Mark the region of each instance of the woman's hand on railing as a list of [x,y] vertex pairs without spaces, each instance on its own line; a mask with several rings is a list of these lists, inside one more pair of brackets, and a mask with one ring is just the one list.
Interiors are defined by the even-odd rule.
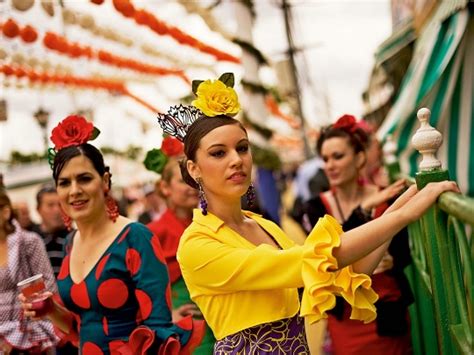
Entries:
[[413,193],[413,187],[407,190],[408,195],[404,197],[405,193],[397,199],[394,204],[400,199],[401,206],[399,206],[400,211],[408,222],[413,222],[421,218],[426,211],[433,205],[441,194],[448,191],[460,193],[457,183],[453,181],[443,181],[441,182],[433,182],[429,183],[421,190],[415,193],[413,196],[408,199],[409,194]]

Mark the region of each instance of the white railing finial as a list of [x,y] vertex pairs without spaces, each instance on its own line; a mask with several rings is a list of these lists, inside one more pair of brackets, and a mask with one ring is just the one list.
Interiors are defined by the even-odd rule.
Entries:
[[397,161],[396,153],[397,149],[397,145],[394,141],[392,135],[387,135],[386,140],[383,146],[383,153],[385,163],[388,165],[398,162]]
[[417,115],[418,119],[421,123],[420,127],[413,136],[411,141],[414,148],[417,149],[422,156],[422,160],[419,165],[419,171],[428,171],[441,168],[441,162],[436,157],[437,151],[441,145],[443,140],[442,134],[429,124],[429,121],[431,114],[430,110],[426,108],[422,108],[418,110]]

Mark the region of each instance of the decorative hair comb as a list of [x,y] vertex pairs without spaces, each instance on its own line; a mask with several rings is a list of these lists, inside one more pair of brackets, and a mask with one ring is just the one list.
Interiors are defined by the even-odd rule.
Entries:
[[164,168],[171,157],[177,157],[182,155],[184,146],[178,139],[168,136],[163,139],[161,149],[153,149],[147,152],[144,162],[143,162],[148,171],[149,170],[160,174],[163,172]]
[[233,73],[224,73],[216,80],[194,80],[192,83],[192,90],[197,98],[192,102],[192,106],[186,106],[180,105],[171,107],[167,114],[158,113],[158,121],[164,132],[178,139],[183,142],[189,126],[198,119],[205,117],[213,117],[221,115],[235,116],[240,110],[240,106],[236,92],[233,88],[234,84],[234,77]]
[[82,116],[74,115],[70,115],[63,119],[52,131],[50,139],[54,144],[54,148],[48,148],[48,161],[51,167],[53,167],[54,159],[55,156],[59,150],[72,146],[76,146],[87,143],[87,142],[95,139],[100,134],[100,130],[95,127],[92,123],[88,121]]

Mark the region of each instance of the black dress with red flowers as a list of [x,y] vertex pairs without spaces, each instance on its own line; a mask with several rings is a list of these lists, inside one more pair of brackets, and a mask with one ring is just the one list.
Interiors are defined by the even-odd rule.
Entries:
[[78,341],[81,354],[122,354],[124,349],[130,348],[131,337],[139,331],[147,330],[138,336],[138,342],[145,342],[146,347],[141,344],[138,348],[147,349],[145,353],[157,353],[159,347],[177,339],[180,343],[178,347],[184,346],[190,340],[192,324],[188,324],[184,329],[171,322],[171,299],[169,278],[162,250],[158,239],[144,225],[137,223],[130,223],[120,232],[89,273],[80,283],[75,283],[71,278],[69,270],[70,255],[68,251],[58,276],[58,288],[63,303],[75,316],[75,327],[69,333],[69,339]]

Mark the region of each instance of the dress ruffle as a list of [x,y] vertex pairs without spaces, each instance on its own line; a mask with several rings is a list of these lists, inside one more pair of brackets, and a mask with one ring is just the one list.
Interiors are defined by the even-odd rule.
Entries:
[[0,340],[4,341],[15,349],[26,350],[36,347],[43,351],[55,346],[59,340],[54,334],[53,327],[49,321],[36,320],[28,322],[14,321],[8,321],[0,323]]
[[368,275],[355,273],[350,265],[338,271],[337,259],[332,254],[333,249],[340,246],[340,235],[343,231],[338,221],[329,215],[326,215],[318,221],[305,242],[306,249],[303,256],[302,278],[305,286],[302,299],[300,315],[306,317],[312,323],[327,317],[326,312],[335,306],[337,294],[341,296],[352,306],[351,319],[361,320],[365,323],[373,321],[376,317],[376,309],[374,304],[378,297],[371,287],[371,280]]

